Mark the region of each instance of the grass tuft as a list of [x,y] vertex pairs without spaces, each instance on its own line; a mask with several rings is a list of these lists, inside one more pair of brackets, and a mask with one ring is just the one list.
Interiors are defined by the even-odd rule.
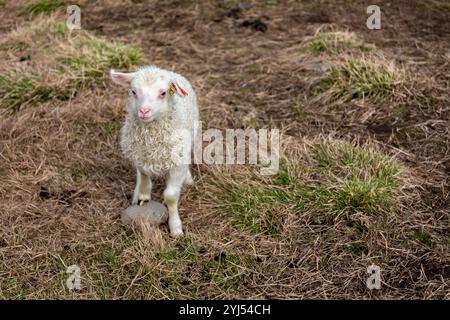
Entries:
[[336,31],[334,32],[319,32],[315,35],[307,40],[306,45],[306,50],[310,53],[317,55],[324,53],[335,54],[339,54],[347,51],[353,47],[357,46],[358,41],[354,33],[348,32]]
[[394,66],[394,64],[383,59],[371,59],[364,57],[359,59],[353,58],[349,58],[343,63],[333,66],[324,78],[315,85],[312,91],[313,96],[326,93],[333,98],[349,100],[356,99],[370,99],[376,101],[380,101],[392,97],[396,94],[397,88],[404,80],[404,72]]
[[117,41],[109,41],[98,38],[90,34],[86,33],[76,38],[70,47],[66,47],[67,51],[65,55],[60,57],[59,60],[63,66],[67,66],[69,70],[77,72],[82,71],[82,76],[90,76],[96,78],[102,77],[106,69],[113,68],[127,69],[140,63],[143,59],[144,55],[140,48],[129,46]]
[[420,241],[422,243],[428,246],[430,246],[433,244],[431,235],[429,233],[420,231],[416,231],[414,234],[414,237]]
[[341,216],[348,217],[354,214],[360,214],[368,216],[391,210],[398,204],[397,197],[399,188],[401,184],[401,169],[394,159],[385,155],[379,150],[372,146],[357,146],[343,141],[332,140],[312,141],[302,159],[286,158],[281,162],[281,167],[278,173],[267,181],[255,175],[246,186],[239,185],[232,188],[228,187],[230,191],[214,201],[221,201],[220,210],[232,223],[236,227],[254,234],[265,234],[271,236],[278,236],[282,231],[286,212],[293,212],[297,214],[309,213],[317,224],[329,223]]
[[52,100],[59,100],[63,101],[69,98],[67,92],[64,92],[64,88],[45,84],[45,82],[40,80],[39,75],[23,73],[13,71],[4,75],[0,76],[0,107],[8,111],[13,112],[18,111],[23,104],[36,103],[40,103]]
[[229,205],[226,211],[228,217],[232,218],[233,225],[240,229],[249,231],[253,234],[262,233],[272,236],[278,235],[281,231],[282,223],[281,216],[276,213],[286,203],[293,200],[290,193],[275,188],[259,189],[254,189],[245,187],[241,187],[233,191],[228,199]]
[[396,192],[400,183],[401,168],[392,158],[385,155],[373,146],[362,147],[339,141],[326,140],[312,145],[309,150],[313,161],[313,171],[318,181],[315,187],[310,187],[312,194],[319,197],[312,199],[312,206],[327,216],[335,216],[341,213],[352,214],[357,212],[370,215],[382,210],[390,210],[395,204]]
[[65,5],[65,1],[63,0],[39,0],[35,1],[32,1],[26,4],[22,12],[32,15],[45,14],[49,14],[53,12],[57,9]]
[[[144,59],[143,51],[139,48],[127,45],[117,41],[109,41],[95,36],[87,32],[80,32],[73,39],[67,36],[68,31],[65,25],[49,19],[40,22],[39,27],[31,25],[29,30],[21,30],[9,36],[2,45],[9,48],[16,46],[27,48],[33,48],[33,52],[27,51],[33,58],[30,66],[19,72],[14,70],[2,70],[4,74],[0,78],[0,108],[9,112],[16,112],[25,104],[36,104],[48,101],[67,100],[74,97],[80,90],[101,84],[110,68],[128,69],[141,63]],[[54,52],[51,59],[40,59],[39,55],[50,51]],[[46,64],[33,65],[34,61],[44,60]],[[40,46],[32,45],[41,42]],[[27,33],[27,37],[22,36]]]

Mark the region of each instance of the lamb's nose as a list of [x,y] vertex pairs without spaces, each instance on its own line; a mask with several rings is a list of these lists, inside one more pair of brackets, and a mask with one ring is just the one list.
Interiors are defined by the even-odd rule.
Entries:
[[140,113],[142,113],[142,115],[147,115],[151,113],[151,108],[149,107],[142,107],[144,108],[140,108]]

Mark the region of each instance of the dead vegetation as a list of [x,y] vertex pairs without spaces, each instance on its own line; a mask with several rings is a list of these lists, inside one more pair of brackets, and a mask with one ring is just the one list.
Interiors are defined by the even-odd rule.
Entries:
[[313,96],[321,95],[320,99],[329,101],[332,99],[337,100],[342,99],[348,101],[354,99],[368,99],[377,102],[387,99],[391,100],[395,97],[401,94],[401,86],[405,81],[405,71],[395,66],[393,61],[386,61],[386,59],[374,56],[365,56],[358,58],[350,57],[343,58],[343,61],[332,66],[327,74],[313,87],[312,92]]
[[[18,43],[24,48],[22,52],[25,63],[18,68],[11,68],[11,66],[4,66],[5,72],[0,78],[0,109],[11,112],[18,111],[19,108],[48,101],[65,101],[73,98],[81,90],[88,89],[97,84],[101,84],[105,78],[105,70],[112,68],[129,69],[143,62],[143,54],[141,49],[128,46],[116,41],[108,41],[97,37],[86,31],[79,32],[75,35],[71,35],[65,24],[57,21],[53,18],[46,18],[35,23],[34,20],[11,34],[0,42],[0,46],[7,54]],[[31,61],[27,61],[30,56],[34,57]]]
[[[388,20],[376,36],[364,26],[366,4],[361,1],[341,4],[288,1],[263,1],[250,5],[235,1],[205,1],[202,5],[172,0],[162,7],[158,1],[110,1],[98,2],[81,1],[83,30],[68,33],[59,1],[6,2],[0,16],[0,159],[0,298],[13,299],[148,299],[199,298],[218,299],[251,298],[449,299],[449,140],[450,136],[448,34],[441,32],[440,22],[449,20],[438,1],[424,5],[401,1],[382,8],[389,17],[403,10],[395,24]],[[128,205],[134,178],[133,167],[122,158],[118,146],[118,134],[123,117],[124,95],[105,81],[109,67],[128,71],[146,61],[181,72],[189,78],[198,91],[204,128],[279,128],[283,133],[281,170],[274,176],[260,176],[258,168],[250,166],[194,166],[196,186],[186,189],[180,207],[187,234],[183,240],[171,240],[165,227],[141,226],[139,231],[120,224],[119,212]],[[374,262],[382,268],[382,290],[372,292],[366,288],[367,267]],[[69,292],[65,285],[66,267],[75,263],[81,267],[81,291]],[[243,27],[256,19],[267,26],[267,30]],[[162,183],[157,181],[153,199],[161,200]],[[361,14],[349,9],[361,7]]]
[[323,32],[319,31],[313,37],[307,38],[306,43],[306,50],[311,53],[317,55],[322,53],[335,54],[339,54],[347,51],[352,48],[357,46],[359,41],[354,33],[350,32],[334,31],[327,32]]

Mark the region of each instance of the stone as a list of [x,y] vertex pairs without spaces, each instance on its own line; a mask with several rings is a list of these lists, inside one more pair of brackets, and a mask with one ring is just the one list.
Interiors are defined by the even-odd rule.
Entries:
[[158,225],[164,223],[168,220],[168,211],[165,205],[156,201],[149,200],[149,202],[143,205],[133,205],[129,207],[122,211],[121,217],[122,223],[127,225],[135,223],[147,223],[154,224]]

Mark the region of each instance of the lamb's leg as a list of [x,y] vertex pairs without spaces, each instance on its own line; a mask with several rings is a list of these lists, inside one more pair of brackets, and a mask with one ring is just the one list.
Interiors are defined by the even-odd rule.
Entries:
[[169,216],[169,221],[168,221],[170,232],[172,237],[178,237],[183,235],[182,224],[178,211],[178,203],[180,196],[182,186],[185,181],[187,177],[189,168],[186,164],[185,166],[176,167],[170,170],[166,184],[166,188],[164,192],[164,201],[168,208]]
[[188,168],[187,171],[186,179],[185,179],[184,183],[188,185],[192,185],[194,182],[190,168]]
[[137,172],[136,185],[133,196],[132,204],[138,204],[140,200],[141,201],[146,201],[151,199],[151,194],[152,182],[150,177],[142,172],[139,168],[136,168]]

